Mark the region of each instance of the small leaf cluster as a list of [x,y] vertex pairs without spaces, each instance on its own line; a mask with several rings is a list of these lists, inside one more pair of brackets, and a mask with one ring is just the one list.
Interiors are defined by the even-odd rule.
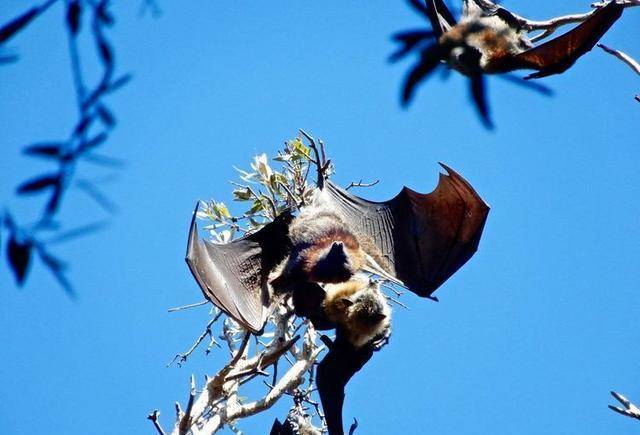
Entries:
[[311,150],[302,141],[300,136],[285,142],[284,146],[271,159],[264,153],[254,157],[249,170],[234,168],[238,171],[241,182],[232,181],[234,201],[246,204],[248,208],[239,215],[233,216],[225,203],[212,200],[202,201],[197,217],[214,222],[205,227],[214,240],[224,243],[233,239],[237,233],[243,234],[257,230],[287,209],[297,210],[311,201],[314,188],[306,182],[312,165]]

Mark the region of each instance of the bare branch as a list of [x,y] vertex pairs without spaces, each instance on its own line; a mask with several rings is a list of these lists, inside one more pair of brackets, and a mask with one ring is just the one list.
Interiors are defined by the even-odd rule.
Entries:
[[640,75],[640,64],[630,56],[623,52],[618,50],[613,49],[603,44],[598,44],[598,46],[606,52],[614,56],[619,59],[630,67],[636,74]]
[[363,183],[363,182],[362,178],[359,182],[351,182],[349,186],[345,188],[347,189],[345,190],[349,190],[354,187],[364,187],[362,188],[370,187],[374,186],[379,183],[380,180],[378,179],[372,182],[368,183]]
[[182,435],[188,433],[189,427],[191,424],[192,418],[192,414],[193,406],[196,394],[195,378],[191,374],[190,381],[190,391],[189,398],[186,411],[182,416],[180,420],[179,429],[179,434]]
[[213,336],[212,330],[212,326],[221,316],[223,312],[218,310],[218,313],[210,320],[206,326],[204,331],[198,338],[190,348],[185,352],[176,354],[172,360],[166,365],[168,367],[178,360],[178,366],[181,366],[202,342],[208,335],[211,340],[210,345],[209,343],[208,351],[215,343],[219,348],[219,344],[215,340]]
[[612,410],[620,414],[633,418],[640,420],[640,408],[639,408],[628,400],[625,396],[611,390],[610,394],[619,402],[623,405],[623,408],[611,405],[607,406]]
[[168,309],[169,314],[170,313],[179,311],[196,307],[208,304],[209,302],[208,300],[204,300],[200,302],[187,305]]
[[166,434],[164,430],[160,424],[159,421],[160,412],[156,409],[146,417],[153,423],[153,424],[159,434],[160,435],[166,435]]
[[299,131],[307,140],[315,156],[315,160],[310,161],[315,164],[317,169],[317,179],[316,183],[318,188],[322,189],[324,185],[324,181],[328,170],[332,161],[326,159],[324,149],[324,145],[321,141],[321,145],[323,149],[322,156],[320,152],[316,143],[315,139],[303,130],[301,128]]
[[[595,13],[597,9],[605,6],[610,2],[598,2],[591,5],[594,9],[586,13],[578,14],[571,14],[552,18],[552,19],[540,21],[530,20],[512,13],[519,23],[527,32],[531,32],[541,30],[543,32],[531,38],[531,42],[536,42],[544,39],[548,37],[561,27],[570,24],[580,23],[585,21]],[[640,6],[640,0],[618,0],[618,3],[622,4],[625,8],[628,7]]]

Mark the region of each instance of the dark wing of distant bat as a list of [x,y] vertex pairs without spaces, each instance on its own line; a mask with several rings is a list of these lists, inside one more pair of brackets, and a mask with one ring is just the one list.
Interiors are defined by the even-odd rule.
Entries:
[[426,7],[425,12],[431,24],[436,40],[452,27],[456,25],[456,21],[451,12],[443,0],[426,0]]
[[202,290],[204,296],[239,323],[254,333],[261,330],[270,311],[271,301],[267,283],[269,274],[288,254],[290,247],[290,241],[288,237],[288,227],[293,218],[290,212],[286,211],[256,232],[225,244],[220,244],[199,240],[195,212],[191,225],[186,257],[186,261],[192,273]]
[[428,297],[457,270],[470,259],[477,249],[489,208],[467,181],[450,168],[441,164],[448,174],[440,174],[439,182],[435,190],[429,194],[421,194],[405,187],[397,196],[387,202],[371,202],[358,197],[328,181],[325,185],[326,198],[334,209],[339,212],[363,240],[363,248],[385,272],[403,282],[406,287],[420,296]]
[[329,435],[344,435],[342,413],[345,395],[345,388],[348,382],[371,358],[375,349],[373,344],[369,344],[357,349],[339,334],[329,349],[329,351],[317,367],[317,385],[323,409]]
[[614,0],[604,7],[597,10],[585,21],[570,31],[561,36],[519,54],[511,61],[513,69],[535,69],[539,71],[532,74],[526,78],[539,78],[564,72],[569,68],[583,55],[592,49],[600,39],[621,16],[624,8]]

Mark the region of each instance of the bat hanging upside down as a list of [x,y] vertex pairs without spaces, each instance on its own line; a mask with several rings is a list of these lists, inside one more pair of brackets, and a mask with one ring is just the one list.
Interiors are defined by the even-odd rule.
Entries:
[[317,330],[336,329],[336,340],[328,343],[329,351],[318,367],[318,385],[330,435],[342,434],[342,407],[346,383],[371,357],[390,334],[390,309],[384,296],[375,282],[369,280],[362,272],[372,273],[403,286],[420,296],[430,297],[434,291],[471,258],[477,249],[489,208],[468,183],[452,169],[442,164],[448,175],[440,174],[439,184],[432,193],[423,195],[405,187],[395,198],[385,202],[371,202],[355,196],[328,180],[323,180],[313,202],[296,217],[288,210],[257,231],[224,245],[199,240],[194,214],[190,230],[186,261],[206,298],[251,332],[259,334],[273,308],[285,298],[291,297],[296,314],[309,318]]
[[457,22],[443,0],[426,0],[426,5],[417,0],[410,0],[413,6],[426,16],[431,23],[432,32],[412,31],[400,33],[395,38],[405,45],[391,59],[396,60],[415,49],[419,49],[420,60],[407,76],[403,91],[402,100],[405,105],[410,101],[419,83],[442,63],[470,78],[472,95],[484,120],[488,123],[488,109],[485,99],[484,74],[501,74],[524,69],[538,70],[525,78],[539,78],[562,73],[568,69],[582,56],[592,49],[599,40],[621,16],[624,6],[614,0],[596,10],[583,22],[567,33],[536,46],[529,39],[525,22],[503,7],[495,4],[489,0],[464,0],[461,19]]

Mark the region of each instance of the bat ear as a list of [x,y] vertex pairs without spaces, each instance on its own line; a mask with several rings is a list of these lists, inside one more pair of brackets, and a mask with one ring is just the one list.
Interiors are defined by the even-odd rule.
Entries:
[[387,319],[387,315],[383,313],[376,313],[373,317],[376,323],[383,321],[386,317]]
[[341,300],[346,307],[350,307],[350,306],[354,305],[354,303],[351,299],[347,298],[342,298],[342,300]]

